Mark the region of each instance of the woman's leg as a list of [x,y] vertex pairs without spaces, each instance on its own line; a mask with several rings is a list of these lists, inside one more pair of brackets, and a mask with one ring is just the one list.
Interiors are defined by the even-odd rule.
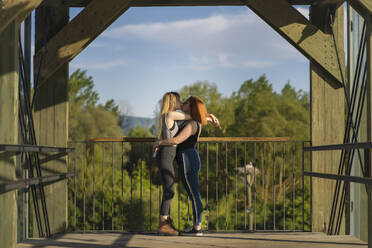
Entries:
[[176,148],[170,148],[161,148],[159,151],[158,160],[158,164],[160,171],[162,181],[163,189],[163,197],[160,210],[160,214],[158,232],[159,235],[177,235],[180,233],[173,227],[172,222],[169,216],[170,214],[170,207],[174,194],[174,184],[175,178],[174,174],[173,161],[175,157],[176,152]]
[[200,226],[202,221],[202,213],[203,209],[201,197],[200,192],[199,178],[200,164],[200,159],[198,154],[195,149],[188,149],[177,155],[177,160],[180,166],[182,179],[185,188],[192,202],[193,216],[193,222],[194,226]]
[[173,165],[173,161],[175,157],[176,153],[176,149],[172,147],[173,148],[163,148],[160,150],[159,159],[159,167],[162,181],[163,191],[163,196],[161,204],[160,213],[161,216],[169,216],[170,212],[170,205],[175,193],[174,188],[175,181],[175,177]]

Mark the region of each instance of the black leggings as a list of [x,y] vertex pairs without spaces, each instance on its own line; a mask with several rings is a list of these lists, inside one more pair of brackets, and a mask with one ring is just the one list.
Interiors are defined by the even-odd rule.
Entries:
[[176,147],[161,147],[157,154],[157,163],[160,170],[161,177],[163,188],[163,196],[161,205],[160,210],[160,215],[166,216],[165,215],[170,216],[170,205],[175,193],[174,188],[175,180],[175,176],[173,164],[176,154]]

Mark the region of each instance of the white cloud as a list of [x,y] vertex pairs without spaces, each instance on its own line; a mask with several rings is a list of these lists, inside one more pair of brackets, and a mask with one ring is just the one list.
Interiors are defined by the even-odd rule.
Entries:
[[[215,14],[208,17],[165,22],[156,22],[124,25],[119,27],[113,28],[103,34],[104,37],[115,40],[138,40],[147,42],[151,42],[151,46],[155,47],[164,45],[173,49],[172,51],[179,51],[188,55],[189,67],[202,70],[219,67],[243,67],[262,68],[288,60],[305,61],[301,54],[251,11],[248,9],[233,13],[223,14]],[[308,9],[304,8],[297,8],[301,13],[308,16]]]
[[72,62],[71,65],[72,67],[77,68],[92,69],[96,69],[105,70],[117,67],[128,64],[128,61],[123,59],[114,60],[109,62],[101,63],[88,63],[90,62],[84,63],[76,63]]
[[268,67],[272,65],[272,63],[267,61],[257,61],[251,60],[241,61],[242,66],[252,68],[261,68]]

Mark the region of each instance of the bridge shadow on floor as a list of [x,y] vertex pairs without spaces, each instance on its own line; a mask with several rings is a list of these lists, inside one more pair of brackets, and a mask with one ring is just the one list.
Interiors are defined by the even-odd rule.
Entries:
[[170,237],[158,236],[154,234],[113,233],[69,233],[56,236],[50,239],[32,239],[18,244],[17,248],[36,247],[64,247],[68,248],[72,247],[85,248],[120,247],[153,247],[166,248],[173,247],[188,248],[211,247],[217,248],[228,247],[244,248],[248,247],[261,248],[272,248],[276,247],[283,248],[311,247],[312,248],[344,248],[349,247],[362,248],[366,248],[367,244],[351,236],[328,236],[322,233],[292,233],[288,232],[280,233],[261,233],[207,233],[201,237],[186,237],[180,236]]

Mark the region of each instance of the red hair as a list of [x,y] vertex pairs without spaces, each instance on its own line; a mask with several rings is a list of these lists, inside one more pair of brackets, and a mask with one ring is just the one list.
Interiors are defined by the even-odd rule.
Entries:
[[203,125],[206,125],[207,123],[207,116],[209,115],[205,106],[203,102],[200,98],[193,96],[192,96],[187,99],[187,100],[190,104],[190,115],[192,119],[198,122]]

